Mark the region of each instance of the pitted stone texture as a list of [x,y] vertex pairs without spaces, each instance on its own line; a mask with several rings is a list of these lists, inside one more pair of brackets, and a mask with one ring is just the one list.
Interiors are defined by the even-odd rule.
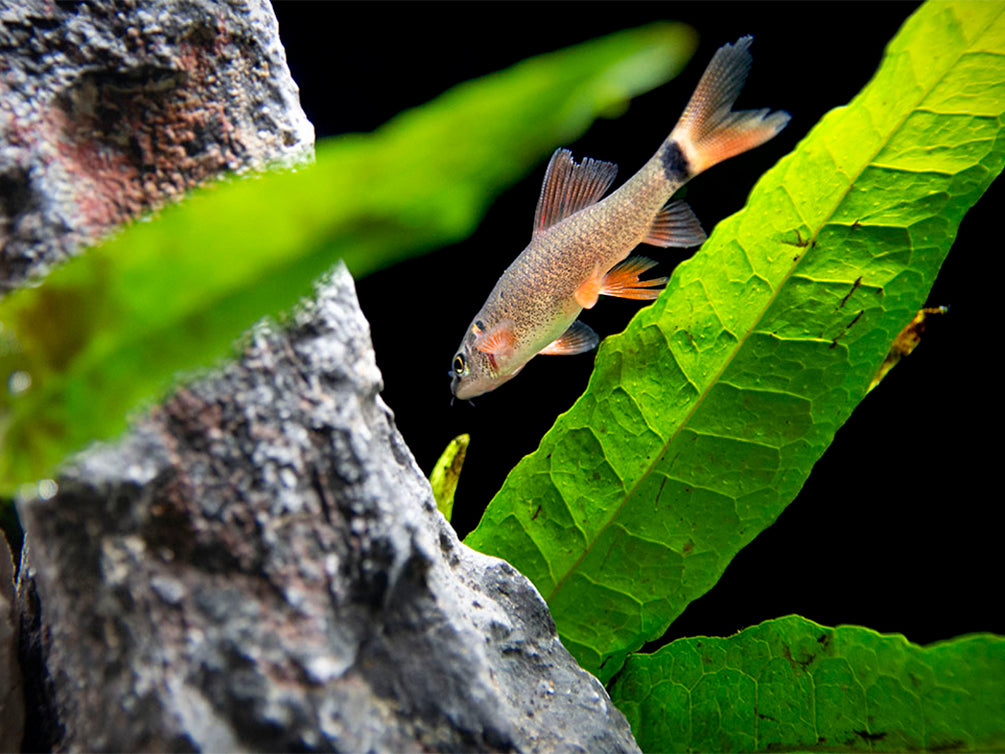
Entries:
[[57,3],[44,0],[0,0],[0,295],[132,219],[175,198],[200,183],[223,174],[312,159],[314,132],[299,104],[299,92],[290,75],[269,0],[92,0],[76,3]]
[[6,537],[0,531],[0,751],[19,751],[21,747],[25,715],[24,692],[21,681],[21,671],[18,661],[17,603],[14,586],[14,565]]
[[21,504],[41,610],[43,653],[63,734],[56,747],[93,750],[253,750],[607,752],[638,751],[629,729],[598,681],[580,668],[560,643],[545,604],[531,583],[504,562],[478,554],[461,544],[435,507],[430,490],[378,394],[382,382],[349,274],[340,266],[283,329],[263,324],[252,331],[240,361],[179,391],[117,444],[92,448],[62,474],[57,497]]

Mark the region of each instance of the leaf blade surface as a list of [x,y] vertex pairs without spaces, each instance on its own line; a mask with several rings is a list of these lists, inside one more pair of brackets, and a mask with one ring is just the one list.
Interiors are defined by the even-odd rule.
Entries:
[[960,2],[925,4],[907,23],[890,45],[878,73],[849,106],[831,111],[791,153],[758,182],[745,209],[720,224],[698,254],[677,268],[660,300],[636,316],[625,332],[603,342],[588,390],[511,473],[466,544],[505,559],[530,577],[549,603],[564,642],[585,667],[606,681],[629,653],[660,635],[687,604],[715,584],[730,559],[774,520],[798,492],[814,464],[866,390],[897,335],[921,307],[964,215],[1003,167],[1002,129],[1005,34],[1002,5]]
[[633,654],[611,686],[611,698],[627,717],[643,751],[976,751],[1001,749],[1005,735],[1005,636],[974,634],[922,647],[911,643],[902,635],[884,635],[860,626],[824,627],[799,616],[786,616],[748,628],[731,637],[693,637],[676,640],[652,654]]

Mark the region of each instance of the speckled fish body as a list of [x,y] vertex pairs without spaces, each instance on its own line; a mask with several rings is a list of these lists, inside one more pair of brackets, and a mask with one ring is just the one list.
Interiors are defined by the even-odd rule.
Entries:
[[561,336],[583,310],[575,294],[587,280],[601,272],[605,273],[627,257],[647,236],[653,218],[683,181],[669,181],[655,157],[628,182],[608,197],[581,210],[536,234],[530,243],[501,276],[473,323],[481,321],[490,327],[501,321],[512,321],[513,359],[527,361]]
[[640,275],[655,265],[649,258],[629,255],[641,242],[670,248],[699,245],[706,236],[687,204],[667,201],[688,179],[714,164],[769,140],[787,124],[788,114],[766,110],[733,112],[731,108],[750,68],[749,36],[725,46],[715,54],[678,124],[649,161],[616,191],[601,200],[616,175],[616,165],[587,158],[577,165],[568,150],[558,149],[549,163],[537,209],[531,242],[504,272],[466,332],[451,366],[451,391],[464,400],[488,392],[512,378],[537,354],[575,355],[594,348],[600,338],[578,318],[583,308],[592,308],[600,294],[642,300],[654,300],[666,278],[640,280]]

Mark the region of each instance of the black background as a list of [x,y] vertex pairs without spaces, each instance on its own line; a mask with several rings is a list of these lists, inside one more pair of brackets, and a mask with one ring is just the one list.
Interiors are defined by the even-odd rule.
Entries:
[[[930,326],[922,344],[856,409],[795,500],[775,523],[734,559],[719,584],[688,608],[667,635],[728,634],[766,619],[796,612],[826,625],[855,623],[924,643],[976,631],[1003,632],[1001,527],[994,522],[1003,501],[994,470],[1001,461],[997,291],[1002,247],[995,210],[1001,207],[1000,181],[967,216],[928,302],[951,305],[951,314]],[[578,159],[587,156],[619,163],[621,181],[642,165],[669,131],[716,47],[753,33],[754,68],[738,106],[786,109],[793,120],[778,138],[691,181],[686,197],[707,230],[741,207],[755,180],[798,142],[827,110],[847,103],[872,76],[889,41],[917,3],[533,3],[423,4],[278,2],[275,6],[292,73],[301,88],[301,101],[320,138],[355,131],[370,131],[401,110],[422,104],[458,82],[506,67],[523,58],[659,19],[691,23],[702,37],[693,62],[675,81],[637,99],[619,119],[599,121],[571,148]],[[420,465],[427,473],[452,436],[470,432],[471,444],[455,502],[454,525],[462,536],[472,528],[507,473],[582,392],[592,368],[592,356],[534,359],[517,379],[470,405],[450,405],[447,370],[458,341],[499,275],[528,241],[545,158],[533,174],[497,199],[471,239],[358,281],[359,298],[371,325],[386,400]],[[606,298],[584,318],[603,336],[622,330],[639,304]],[[679,252],[650,250],[667,275]]]

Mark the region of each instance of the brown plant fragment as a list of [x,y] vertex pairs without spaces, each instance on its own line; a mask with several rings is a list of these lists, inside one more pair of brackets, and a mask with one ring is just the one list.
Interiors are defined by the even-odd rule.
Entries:
[[905,356],[910,354],[920,343],[921,337],[924,332],[928,317],[932,315],[941,315],[948,312],[948,306],[922,308],[895,339],[880,368],[870,383],[867,393],[872,391],[884,378],[891,369]]

